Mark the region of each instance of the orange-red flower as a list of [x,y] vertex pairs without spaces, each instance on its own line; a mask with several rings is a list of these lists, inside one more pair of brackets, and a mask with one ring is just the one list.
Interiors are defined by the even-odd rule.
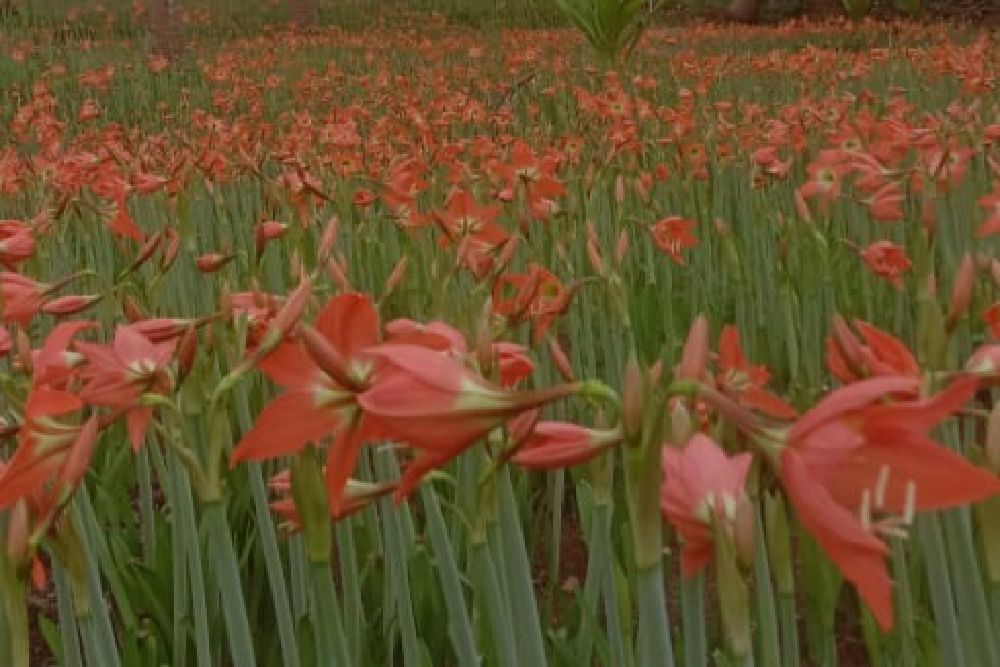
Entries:
[[376,421],[386,435],[421,451],[417,459],[408,467],[396,496],[404,496],[417,484],[429,465],[436,466],[452,458],[514,416],[580,390],[580,384],[570,384],[532,391],[510,391],[485,380],[452,356],[422,347],[402,344],[384,344],[373,349],[371,353],[385,364],[371,387],[359,395],[358,402],[365,413]]
[[980,501],[1000,492],[1000,482],[994,474],[974,466],[928,437],[926,433],[964,404],[976,391],[976,380],[963,377],[940,393],[925,399],[900,400],[900,396],[915,396],[920,386],[920,378],[891,376],[860,381],[832,392],[785,433],[778,458],[781,480],[800,520],[843,574],[856,588],[884,630],[893,625],[891,584],[885,562],[888,550],[879,535],[900,535],[916,511],[943,509]]
[[902,283],[903,275],[911,268],[911,262],[907,256],[904,248],[889,241],[876,241],[861,251],[861,258],[872,273],[886,280],[898,289],[902,289]]
[[669,255],[674,262],[683,266],[686,262],[681,252],[698,245],[699,239],[692,233],[697,223],[693,220],[681,218],[680,216],[673,215],[662,219],[652,226],[650,230],[655,245],[661,250]]
[[743,353],[738,329],[731,325],[725,327],[720,335],[717,383],[722,391],[746,407],[753,408],[778,419],[793,419],[798,415],[797,411],[782,399],[764,389],[770,379],[770,373],[764,365],[751,365]]
[[75,347],[87,358],[87,363],[80,373],[86,382],[80,394],[84,401],[93,405],[112,408],[125,414],[129,437],[133,450],[140,447],[153,414],[153,408],[142,405],[140,400],[145,393],[166,394],[173,389],[174,379],[169,367],[176,346],[174,341],[154,343],[130,326],[120,325],[116,330],[113,343],[109,345],[77,342]]
[[711,560],[714,550],[713,528],[721,528],[738,544],[752,539],[752,510],[745,492],[745,481],[753,458],[751,453],[742,453],[729,458],[709,436],[698,433],[682,449],[667,443],[662,448],[663,478],[660,503],[662,513],[678,531],[683,542],[681,557],[683,573],[689,577],[696,575]]
[[231,460],[233,464],[246,460],[265,460],[297,452],[307,444],[333,436],[338,438],[328,453],[327,478],[331,507],[339,509],[341,492],[354,468],[357,456],[370,427],[357,410],[357,394],[367,386],[376,361],[369,351],[378,342],[380,333],[378,315],[369,296],[359,293],[346,293],[331,299],[317,317],[315,329],[303,327],[300,342],[282,344],[260,362],[260,369],[266,376],[285,390],[262,410],[252,428],[242,438],[232,453]]

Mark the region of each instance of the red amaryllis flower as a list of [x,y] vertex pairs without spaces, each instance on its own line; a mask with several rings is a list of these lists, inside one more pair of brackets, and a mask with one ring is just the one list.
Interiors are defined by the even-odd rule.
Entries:
[[686,249],[698,246],[699,240],[692,232],[697,223],[693,220],[687,219],[674,215],[660,220],[650,228],[654,244],[661,250],[669,255],[674,262],[682,266],[686,263],[682,253]]
[[51,285],[40,283],[18,273],[5,271],[0,273],[0,295],[2,295],[2,316],[4,321],[14,323],[26,328],[33,317],[39,312],[46,297],[54,289]]
[[766,366],[750,364],[743,353],[738,329],[732,325],[724,327],[720,337],[717,382],[721,391],[746,407],[753,408],[778,419],[793,419],[798,415],[797,411],[782,399],[764,389],[770,378],[770,374]]
[[341,492],[354,468],[358,452],[372,427],[356,409],[356,394],[367,386],[375,361],[367,351],[378,342],[379,330],[378,315],[369,296],[358,293],[346,293],[331,299],[317,317],[314,329],[302,325],[299,343],[284,343],[259,363],[260,371],[286,390],[263,409],[252,429],[245,434],[232,453],[231,460],[233,464],[246,460],[265,460],[297,452],[310,442],[317,442],[333,434],[338,438],[328,453],[327,474],[331,507],[339,508]]
[[826,339],[827,356],[826,361],[828,369],[841,383],[848,384],[868,377],[885,376],[901,376],[918,377],[921,373],[918,363],[908,348],[897,338],[861,320],[855,320],[854,325],[863,340],[859,341],[840,315],[834,317],[833,334]]
[[584,463],[622,442],[623,436],[621,428],[607,429],[595,429],[564,422],[538,422],[520,442],[512,461],[523,467],[538,470],[547,470],[570,467]]
[[495,222],[500,210],[497,205],[481,206],[477,204],[471,192],[457,188],[450,194],[445,210],[435,215],[445,235],[442,239],[442,244],[456,246],[459,254],[458,261],[479,279],[483,278],[492,270],[494,263],[493,255],[507,242],[509,235],[507,231]]
[[548,270],[532,262],[525,273],[509,273],[499,276],[494,283],[492,308],[494,313],[506,317],[509,324],[514,326],[529,319],[533,325],[533,333],[535,340],[541,340],[556,318],[567,311],[577,286],[564,287],[558,278]]
[[169,367],[175,348],[175,341],[171,341],[155,344],[130,326],[121,325],[116,330],[114,340],[111,345],[76,342],[76,348],[87,357],[87,365],[81,370],[81,376],[87,381],[81,392],[82,399],[93,405],[109,407],[125,413],[130,442],[136,451],[141,445],[147,428],[152,418],[153,408],[142,405],[140,401],[144,393],[165,394],[173,390],[174,380]]
[[116,198],[116,212],[107,225],[108,230],[120,237],[127,238],[140,243],[144,240],[144,233],[138,226],[128,212],[126,198],[124,193]]
[[366,414],[376,420],[387,436],[422,451],[406,471],[396,497],[402,497],[413,489],[429,466],[436,466],[456,456],[473,443],[518,414],[581,390],[581,384],[569,384],[533,391],[509,391],[482,378],[453,357],[430,349],[411,345],[385,344],[372,349],[372,354],[386,364],[370,388],[359,395],[358,402]]
[[752,510],[745,492],[745,481],[753,457],[749,452],[730,457],[708,436],[698,433],[682,449],[669,444],[662,447],[663,482],[661,489],[661,511],[679,533],[683,542],[681,558],[684,575],[692,578],[711,560],[714,550],[713,528],[726,530],[737,546],[752,541]]
[[904,248],[889,241],[878,241],[863,249],[860,254],[862,259],[868,268],[876,275],[887,280],[898,289],[902,289],[902,276],[910,269],[911,263],[907,256]]
[[838,150],[824,150],[816,160],[808,164],[806,168],[809,179],[806,183],[799,187],[797,191],[803,199],[815,198],[819,200],[821,208],[824,209],[840,195],[842,179],[848,168],[844,162],[845,154]]
[[23,498],[30,497],[41,498],[46,492],[46,483],[53,481],[59,486],[47,489],[58,496],[51,499],[51,504],[59,504],[66,499],[58,497],[76,487],[87,469],[98,431],[96,415],[80,425],[79,419],[67,419],[69,415],[82,409],[84,404],[78,397],[70,393],[45,387],[34,387],[27,399],[24,421],[18,432],[18,448],[0,476],[0,508],[7,508]]
[[0,220],[0,264],[9,270],[14,270],[17,265],[31,258],[34,254],[35,242],[31,227],[18,220]]
[[803,526],[813,535],[847,580],[851,581],[882,627],[887,630],[893,625],[891,584],[886,568],[887,548],[878,534],[899,536],[916,511],[943,509],[980,501],[1000,492],[1000,482],[993,474],[974,466],[955,453],[928,438],[927,432],[964,404],[976,391],[976,380],[962,377],[936,396],[918,400],[900,400],[900,396],[914,396],[920,387],[920,378],[896,376],[864,380],[833,392],[807,413],[785,434],[778,458],[781,480]]

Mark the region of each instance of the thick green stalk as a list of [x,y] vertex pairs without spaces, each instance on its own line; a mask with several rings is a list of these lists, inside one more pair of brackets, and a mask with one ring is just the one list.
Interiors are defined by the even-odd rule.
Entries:
[[229,641],[232,662],[236,665],[256,665],[255,652],[241,583],[238,559],[232,541],[232,534],[226,514],[226,506],[221,500],[204,504],[202,515],[202,521],[207,535],[209,556],[222,600],[222,609]]
[[[404,667],[419,667],[421,660],[421,650],[417,635],[412,605],[412,599],[408,569],[409,556],[411,551],[410,544],[405,540],[401,523],[401,515],[404,507],[394,507],[391,498],[381,500],[381,511],[386,543],[386,554],[388,573],[387,588],[393,593],[392,597],[396,608],[402,644]],[[376,454],[376,468],[380,478],[389,479],[398,477],[398,466],[395,459],[395,453],[388,448]],[[387,641],[394,642],[394,638],[386,637]]]
[[461,575],[458,569],[452,546],[449,541],[437,494],[430,485],[425,484],[421,488],[421,497],[427,517],[427,529],[436,569],[440,580],[448,613],[449,638],[455,651],[458,667],[478,667],[479,661],[478,652],[462,589]]
[[[55,586],[63,663],[63,667],[83,667],[83,659],[81,651],[79,633],[73,608],[73,596],[72,587],[66,570],[56,561],[52,561],[52,573]],[[10,664],[6,662],[2,664]]]
[[682,576],[680,589],[681,597],[681,621],[685,662],[685,667],[700,667],[707,664],[707,641],[705,625],[704,572],[699,572],[695,577]]
[[914,607],[903,544],[900,540],[894,540],[892,544],[892,552],[893,570],[896,583],[896,604],[900,654],[900,658],[904,665],[918,664],[915,652],[917,644],[916,630],[914,624]]
[[967,664],[960,636],[958,620],[955,611],[955,603],[951,580],[939,518],[933,514],[917,518],[916,528],[919,542],[922,548],[926,565],[931,600],[943,662],[950,667],[965,667]]
[[470,547],[470,558],[476,598],[484,604],[484,612],[490,627],[491,641],[495,651],[498,665],[502,667],[520,667],[515,651],[516,641],[508,611],[509,607],[501,589],[490,551],[485,539],[474,537]]
[[756,604],[757,638],[757,647],[760,663],[764,665],[782,665],[778,626],[778,616],[775,601],[775,596],[767,551],[767,546],[762,513],[757,509],[755,525],[755,546],[754,569]]
[[317,642],[319,665],[353,665],[347,651],[340,610],[337,601],[337,596],[333,581],[331,566],[328,561],[316,560],[309,563],[312,606],[315,622],[314,630]]
[[502,543],[503,564],[506,570],[512,619],[517,620],[519,664],[525,667],[536,666],[542,667],[547,664],[537,603],[535,598],[530,564],[511,483],[509,469],[505,468],[498,474],[500,501],[500,536]]
[[94,548],[90,529],[99,530],[85,486],[81,486],[77,496],[73,521],[74,525],[83,528],[76,531],[82,548],[79,557],[83,557],[87,589],[88,607],[83,614],[78,608],[78,615],[85,617],[84,636],[92,635],[100,666],[120,667],[120,659],[103,590],[98,562]]
[[[250,484],[257,525],[257,531],[264,556],[272,601],[276,615],[278,635],[281,646],[282,657],[285,667],[294,667],[300,664],[300,659],[284,570],[278,545],[276,532],[267,497],[267,490],[260,464],[256,462],[248,462],[245,466]],[[245,433],[252,425],[245,388],[241,384],[234,391],[240,426]]]
[[666,604],[662,566],[659,562],[654,565],[638,568],[636,573],[635,592],[638,608],[638,645],[637,649],[638,663],[639,667],[673,667],[674,661]]
[[3,601],[4,625],[6,630],[5,653],[10,667],[29,667],[30,663],[27,605],[27,599],[25,586],[18,576],[5,550],[0,550],[0,587],[2,587]]

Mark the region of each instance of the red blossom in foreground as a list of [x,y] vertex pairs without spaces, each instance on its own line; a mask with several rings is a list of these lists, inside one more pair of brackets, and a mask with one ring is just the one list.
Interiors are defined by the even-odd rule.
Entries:
[[752,511],[745,489],[745,482],[753,457],[749,452],[730,457],[709,437],[700,433],[694,435],[684,448],[665,443],[662,449],[663,482],[661,489],[661,511],[679,533],[683,542],[681,558],[683,572],[688,578],[696,575],[711,560],[714,550],[713,528],[719,528],[727,532],[737,545],[752,541]]
[[839,315],[834,318],[833,334],[826,339],[826,364],[832,375],[843,384],[849,384],[869,377],[888,376],[901,376],[918,377],[921,372],[919,365],[909,349],[898,339],[884,331],[860,320],[854,320],[854,326],[863,339],[859,341],[846,322]]
[[92,405],[112,408],[125,414],[129,438],[133,449],[137,450],[141,445],[153,414],[153,408],[141,404],[143,394],[167,394],[174,388],[174,378],[169,368],[176,345],[175,341],[154,343],[130,326],[120,325],[116,330],[113,343],[109,345],[77,342],[75,347],[87,358],[87,363],[80,373],[86,382],[80,394],[84,401]]
[[940,393],[925,399],[914,399],[920,386],[919,378],[894,376],[863,380],[830,393],[783,435],[779,458],[780,478],[803,526],[817,541],[845,577],[855,586],[884,631],[893,627],[892,586],[886,567],[887,548],[879,535],[899,536],[915,512],[950,508],[984,500],[1000,492],[1000,482],[995,475],[973,465],[928,437],[926,433],[962,406],[976,391],[975,379],[960,379]]
[[232,464],[247,460],[266,460],[298,452],[307,444],[333,436],[335,440],[329,450],[326,471],[331,508],[339,512],[343,487],[353,471],[360,447],[372,432],[372,426],[357,409],[357,394],[368,385],[376,361],[369,350],[378,343],[380,332],[378,315],[369,295],[348,292],[331,299],[317,317],[314,328],[302,327],[300,342],[284,342],[260,362],[260,371],[285,390],[262,410],[251,430],[244,435],[232,453]]
[[514,416],[579,391],[581,385],[569,384],[533,391],[511,391],[489,382],[451,356],[419,346],[399,344],[384,344],[371,351],[385,366],[371,387],[358,396],[358,402],[365,414],[373,418],[388,436],[419,450],[417,457],[407,468],[396,494],[397,498],[405,497],[428,470],[453,458]]

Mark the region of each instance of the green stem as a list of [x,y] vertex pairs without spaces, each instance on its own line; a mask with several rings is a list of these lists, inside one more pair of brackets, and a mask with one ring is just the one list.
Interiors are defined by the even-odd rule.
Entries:
[[472,542],[470,557],[473,569],[474,587],[478,598],[485,603],[484,611],[490,626],[492,642],[496,653],[497,663],[500,667],[518,667],[519,663],[514,653],[516,643],[508,612],[505,597],[502,593],[488,545],[484,539],[479,539]]
[[[389,579],[388,584],[395,600],[403,651],[403,667],[418,667],[421,661],[421,648],[417,637],[407,565],[410,560],[411,544],[405,539],[401,519],[405,506],[397,508],[392,506],[392,499],[386,498],[381,501],[381,511],[386,543],[386,555]],[[398,478],[398,466],[395,459],[395,453],[388,448],[375,455],[377,474],[384,479]]]
[[18,576],[5,550],[0,550],[0,588],[2,586],[4,619],[7,632],[7,658],[11,667],[29,667],[30,662],[27,605],[27,597],[24,583]]
[[667,612],[663,577],[662,564],[658,562],[653,565],[640,568],[636,572],[635,591],[638,608],[638,666],[643,667],[674,667],[674,658]]
[[314,631],[316,635],[319,665],[352,665],[347,649],[343,631],[341,615],[338,604],[329,561],[314,561],[309,564],[310,581],[312,588],[312,608],[315,620]]
[[798,633],[798,624],[796,604],[793,594],[778,594],[778,605],[781,630],[782,659],[781,664],[785,667],[799,667],[801,654]]
[[917,532],[925,560],[931,600],[943,664],[953,667],[965,667],[966,661],[960,637],[959,626],[955,611],[954,597],[939,518],[933,514],[917,518]]
[[222,609],[229,641],[232,664],[237,665],[257,665],[254,649],[240,577],[238,560],[232,541],[232,535],[226,514],[226,505],[218,501],[205,504],[202,516],[203,524],[207,533],[209,554],[214,574],[218,581],[218,588],[222,598]]
[[451,543],[449,542],[437,495],[432,487],[426,484],[421,487],[421,497],[427,517],[427,529],[435,564],[442,587],[448,614],[448,632],[460,667],[478,667],[479,659],[472,628],[463,594],[461,580]]
[[73,609],[73,594],[67,571],[56,562],[52,561],[52,570],[56,593],[58,617],[62,650],[63,666],[68,667],[83,667],[83,661],[80,644],[79,634]]
[[519,634],[518,649],[520,666],[543,666],[547,664],[538,609],[532,584],[533,580],[523,533],[518,516],[517,507],[511,483],[509,469],[505,468],[499,476],[500,506],[500,535],[502,543],[503,564],[506,570],[512,618],[517,619]]
[[908,665],[917,664],[916,656],[914,652],[917,645],[917,640],[914,622],[914,609],[903,543],[899,540],[894,540],[892,544],[892,559],[896,585],[895,589],[897,594],[896,606],[899,616],[897,620],[902,664]]
[[705,628],[704,571],[693,577],[682,576],[681,587],[681,622],[683,634],[683,642],[686,667],[700,667],[707,664],[707,642]]
[[755,525],[755,548],[754,567],[757,616],[758,646],[761,663],[765,665],[782,665],[774,587],[771,574],[762,514],[757,508]]

